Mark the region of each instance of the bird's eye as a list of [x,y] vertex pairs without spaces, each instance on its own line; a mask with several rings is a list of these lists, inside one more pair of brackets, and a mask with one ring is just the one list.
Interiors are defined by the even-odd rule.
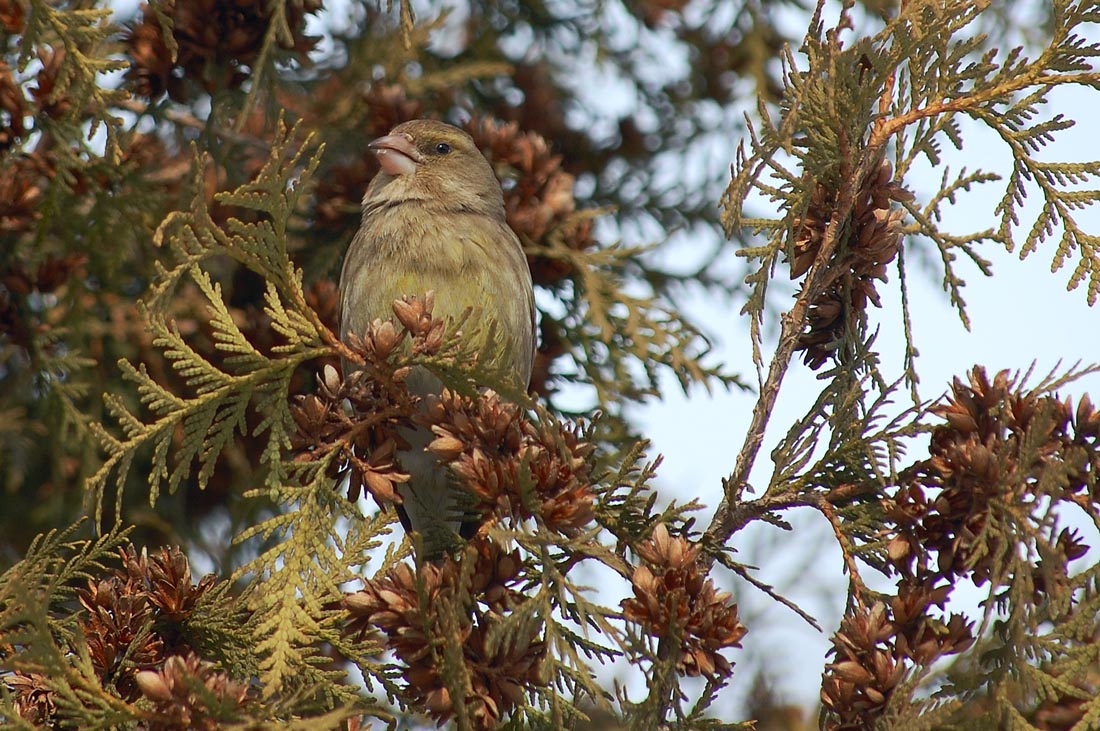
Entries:
[[441,143],[436,144],[434,149],[436,153],[443,155],[450,153],[453,150],[450,144],[443,142],[439,142]]

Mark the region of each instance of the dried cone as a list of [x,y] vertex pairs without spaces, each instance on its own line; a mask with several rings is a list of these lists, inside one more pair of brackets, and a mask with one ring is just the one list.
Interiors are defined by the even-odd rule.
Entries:
[[93,667],[102,679],[110,679],[122,698],[133,701],[139,694],[133,675],[140,670],[154,668],[165,658],[162,637],[148,629],[153,616],[147,597],[135,585],[114,578],[101,580],[89,580],[87,588],[79,592],[80,602],[89,615],[80,623],[82,632]]
[[636,4],[632,11],[651,29],[660,28],[667,20],[669,15],[678,15],[688,3],[684,0],[644,0]]
[[137,586],[142,587],[149,602],[158,612],[158,619],[177,624],[184,622],[190,617],[198,600],[217,582],[213,574],[203,577],[196,585],[192,580],[189,563],[186,557],[178,547],[163,547],[151,557],[144,549],[139,555],[132,547],[119,549],[124,562],[123,571],[126,578]]
[[894,628],[887,616],[885,604],[878,603],[869,609],[861,609],[845,617],[832,640],[835,660],[826,666],[821,693],[822,706],[831,714],[825,726],[830,731],[854,731],[874,728],[876,720],[885,708],[891,694],[905,676],[906,665],[898,663],[886,645],[894,634]]
[[[76,593],[85,615],[79,621],[76,637],[82,638],[86,652],[101,683],[112,688],[123,700],[132,701],[143,695],[150,697],[149,687],[186,688],[180,675],[169,669],[181,661],[180,667],[195,668],[200,664],[182,638],[181,624],[190,617],[197,602],[214,583],[214,577],[209,575],[196,584],[192,582],[189,564],[179,548],[162,548],[151,556],[144,550],[139,554],[131,545],[118,549],[123,568],[110,571],[105,577],[89,579],[86,587]],[[56,698],[47,678],[37,674],[15,672],[2,679],[14,694],[16,708],[22,717],[38,725],[59,728]],[[144,727],[162,729],[219,728],[200,724],[191,727],[192,716],[187,720]],[[159,685],[150,685],[155,677],[160,677]],[[182,663],[181,654],[189,659]]]
[[[486,640],[491,629],[524,600],[516,588],[522,566],[518,551],[506,552],[487,540],[475,539],[461,560],[476,562],[465,574],[461,564],[447,556],[438,564],[426,564],[416,572],[406,564],[398,564],[383,577],[367,581],[362,591],[347,595],[342,604],[349,614],[348,632],[362,636],[378,630],[386,636],[387,645],[405,665],[406,684],[402,700],[410,707],[424,710],[441,725],[456,714],[455,700],[441,673],[444,653],[459,651],[469,683],[462,701],[465,714],[477,729],[497,729],[503,716],[524,700],[527,688],[546,684],[542,669],[547,647],[539,636],[514,635],[490,652]],[[470,585],[460,586],[462,575],[470,576]],[[453,616],[460,617],[456,627]]]
[[[893,171],[889,162],[883,161],[874,175],[865,180],[856,196],[849,224],[839,229],[848,233],[838,244],[832,261],[828,262],[821,294],[810,306],[806,330],[800,338],[798,348],[804,351],[804,359],[811,368],[817,369],[835,354],[841,341],[863,316],[869,302],[880,306],[875,280],[887,281],[886,267],[897,255],[901,242],[901,231],[904,215],[902,210],[893,208],[893,203],[912,200],[913,195],[893,181]],[[796,279],[805,274],[816,260],[836,204],[836,192],[818,182],[811,194],[811,200],[805,214],[795,222],[796,233],[790,278]]]
[[17,35],[23,32],[25,25],[25,12],[21,0],[0,0],[0,27],[7,33],[13,35]]
[[41,217],[41,204],[47,188],[55,173],[52,160],[37,153],[27,156],[11,156],[0,160],[0,235],[7,235],[24,233],[33,229]]
[[[949,401],[932,409],[946,421],[933,431],[929,457],[906,471],[907,481],[884,506],[901,530],[891,542],[892,563],[903,573],[912,573],[927,560],[929,552],[936,553],[935,574],[945,578],[970,577],[980,585],[988,580],[1004,549],[1002,531],[989,525],[1001,511],[993,508],[996,503],[1016,510],[1034,499],[1035,490],[1050,469],[1063,474],[1052,499],[1073,501],[1096,498],[1100,471],[1100,415],[1085,398],[1076,407],[1051,395],[1022,391],[1003,370],[991,380],[981,367],[972,370],[967,384],[956,378]],[[1081,556],[1085,547],[1071,534],[1060,542],[1068,561]],[[1057,573],[1048,572],[1043,581],[1059,578]]]
[[650,539],[636,549],[645,564],[635,569],[632,581],[634,597],[622,602],[624,618],[640,625],[651,636],[662,638],[674,637],[680,640],[680,654],[677,665],[679,672],[691,676],[704,676],[711,680],[724,679],[732,673],[732,664],[719,652],[725,648],[738,647],[746,631],[738,620],[737,609],[729,593],[717,591],[711,580],[702,573],[696,561],[700,547],[680,537],[671,538],[664,524],[657,524]]
[[877,728],[892,695],[914,664],[927,665],[944,656],[965,651],[973,642],[972,626],[959,615],[952,615],[946,624],[928,615],[928,607],[944,605],[950,587],[932,588],[931,584],[921,585],[903,582],[900,592],[888,605],[879,601],[869,608],[858,606],[848,611],[832,641],[833,661],[828,664],[822,681],[821,700],[826,712],[824,728],[830,731],[860,731]]
[[[835,660],[828,666],[822,688],[822,703],[829,712],[825,728],[846,730],[876,728],[899,680],[917,666],[927,667],[943,657],[967,650],[973,643],[973,625],[960,615],[943,616],[952,589],[964,578],[981,585],[993,581],[998,590],[1010,581],[1015,585],[1031,580],[1035,605],[1070,607],[1055,611],[1072,612],[1074,588],[1069,563],[1086,555],[1090,547],[1070,528],[1048,538],[1046,516],[1061,502],[1095,501],[1100,470],[1100,416],[1086,397],[1075,405],[1045,391],[1027,391],[1005,370],[990,378],[980,366],[971,371],[967,380],[955,379],[949,399],[931,409],[944,420],[933,432],[928,457],[902,472],[898,491],[881,502],[887,521],[898,528],[886,544],[887,559],[900,576],[897,595],[868,609],[853,608],[833,640]],[[1081,715],[1075,698],[1045,701],[1033,715],[1050,729],[1063,721],[1072,726]],[[1022,569],[1011,560],[1022,532],[1034,538],[1040,560]],[[1008,521],[1033,520],[1033,525],[1009,525]],[[1035,505],[1048,504],[1035,516]]]
[[25,674],[17,672],[3,677],[2,681],[13,695],[15,710],[23,719],[37,727],[49,727],[57,710],[56,697],[47,677],[38,673]]
[[[429,404],[426,419],[436,437],[428,448],[452,469],[460,487],[476,497],[476,513],[519,522],[537,516],[548,528],[568,535],[575,534],[590,525],[594,518],[589,459],[595,448],[584,440],[579,427],[569,428],[552,419],[534,423],[526,418],[521,407],[487,389],[474,399],[446,390]],[[532,488],[528,494],[523,490],[528,484]]]
[[401,431],[412,426],[414,417],[420,412],[420,398],[410,393],[406,381],[412,367],[398,364],[397,354],[434,355],[442,348],[445,322],[432,316],[434,297],[430,292],[425,298],[408,297],[394,302],[393,306],[400,328],[391,321],[375,320],[363,334],[349,334],[346,345],[355,359],[354,371],[345,379],[334,365],[326,365],[317,376],[317,394],[296,397],[290,411],[298,429],[291,439],[297,462],[327,461],[329,472],[334,478],[347,472],[349,499],[356,500],[365,489],[380,504],[400,504],[401,498],[396,487],[409,479],[397,462],[397,450],[410,448]]
[[144,727],[149,731],[219,731],[225,727],[223,722],[239,721],[240,712],[248,702],[248,685],[237,682],[211,664],[192,654],[170,657],[159,671],[143,671],[137,674],[136,683],[144,697],[153,704],[152,717]]
[[26,133],[24,118],[26,114],[26,102],[21,86],[15,82],[11,67],[6,63],[0,60],[0,120],[4,120],[0,125],[0,153],[4,153],[16,145]]
[[67,54],[63,49],[49,50],[41,49],[38,54],[42,67],[36,75],[36,86],[30,90],[38,108],[41,113],[53,119],[59,119],[67,115],[72,108],[72,100],[64,93],[53,99]]
[[[269,2],[265,0],[167,0],[157,6],[168,18],[170,31],[177,46],[175,62],[164,36],[164,28],[154,9],[147,4],[143,5],[141,19],[129,31],[124,39],[134,64],[124,77],[128,86],[138,95],[154,98],[166,92],[176,101],[187,101],[183,79],[197,81],[208,94],[221,89],[239,87],[247,77],[245,70],[252,67],[256,61],[273,18]],[[285,50],[292,51],[303,63],[319,39],[304,34],[306,16],[321,10],[322,0],[284,0],[286,25],[292,35],[289,44],[279,39]]]

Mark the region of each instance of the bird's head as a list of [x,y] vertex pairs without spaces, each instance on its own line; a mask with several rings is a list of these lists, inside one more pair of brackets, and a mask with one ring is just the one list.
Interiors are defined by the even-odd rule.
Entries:
[[467,133],[448,124],[432,120],[412,120],[394,127],[390,133],[371,142],[369,147],[380,163],[381,171],[368,188],[363,204],[418,200],[448,210],[474,212],[504,217],[502,190],[490,165]]

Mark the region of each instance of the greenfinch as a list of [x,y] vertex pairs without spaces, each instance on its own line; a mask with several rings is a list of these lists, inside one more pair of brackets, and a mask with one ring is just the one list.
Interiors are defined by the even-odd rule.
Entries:
[[[345,256],[340,280],[341,336],[364,332],[374,319],[392,317],[392,303],[403,296],[435,292],[435,317],[458,319],[470,308],[467,329],[482,333],[478,347],[502,351],[485,353],[499,366],[501,380],[524,389],[529,384],[535,351],[535,308],[531,275],[521,244],[506,220],[502,189],[489,163],[466,132],[447,124],[430,120],[414,120],[400,124],[368,145],[382,168],[369,185],[363,198],[361,225]],[[472,526],[462,520],[462,493],[450,481],[447,471],[426,448],[434,436],[425,428],[404,432],[409,448],[398,452],[398,461],[411,478],[398,489],[403,501],[397,509],[405,530],[420,532],[428,558],[456,544],[456,532],[468,539]],[[408,376],[409,389],[421,396],[442,391],[440,380],[420,366]]]

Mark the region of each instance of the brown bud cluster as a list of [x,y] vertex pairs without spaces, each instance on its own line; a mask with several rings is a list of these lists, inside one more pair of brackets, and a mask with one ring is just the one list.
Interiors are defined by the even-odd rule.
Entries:
[[[35,76],[35,83],[25,91],[22,84],[16,82],[12,68],[0,59],[0,154],[9,151],[28,137],[30,131],[26,125],[26,116],[37,116],[60,119],[72,110],[72,101],[65,93],[53,96],[66,55],[65,50],[41,48],[37,53],[41,66]],[[0,6],[0,13],[4,13],[4,8]]]
[[[828,729],[872,729],[902,676],[915,665],[927,666],[942,657],[963,651],[973,643],[972,626],[959,615],[945,616],[943,609],[951,591],[960,579],[1000,585],[1013,578],[1002,574],[1019,546],[1019,520],[1035,520],[1025,532],[1037,536],[1044,532],[1043,517],[1029,518],[1039,502],[1095,503],[1098,492],[1100,416],[1086,397],[1077,405],[1045,392],[1026,391],[1005,370],[990,379],[983,368],[972,369],[967,384],[956,378],[949,399],[932,409],[945,421],[932,432],[930,456],[902,472],[898,491],[881,502],[887,519],[897,529],[886,545],[886,559],[900,577],[896,597],[869,608],[857,607],[848,614],[833,641],[835,658],[822,683],[822,702],[830,712]],[[1068,564],[1089,550],[1075,531],[1064,529],[1037,551],[1043,558],[1029,567],[1037,603],[1072,592]]]
[[548,528],[570,536],[590,526],[594,518],[589,458],[596,448],[583,440],[579,427],[568,428],[551,419],[532,423],[519,405],[502,400],[494,391],[485,391],[474,399],[446,390],[441,397],[432,399],[425,418],[435,437],[428,448],[450,467],[460,486],[475,496],[480,513],[517,521],[537,517]]
[[31,346],[32,334],[48,328],[37,309],[28,305],[28,296],[34,293],[43,294],[51,293],[66,284],[71,278],[80,276],[88,258],[82,254],[69,254],[60,258],[50,255],[32,272],[28,272],[18,263],[14,263],[0,275],[0,334],[9,338],[13,344],[26,348]]
[[[168,16],[171,33],[177,47],[175,60],[165,38],[165,30],[155,11],[147,4],[143,6],[141,20],[130,28],[124,40],[133,63],[125,78],[127,84],[136,94],[153,99],[167,92],[175,101],[186,101],[188,94],[184,79],[197,80],[208,94],[223,89],[240,87],[247,77],[246,70],[256,62],[273,17],[270,3],[265,0],[170,0],[158,4],[159,10]],[[304,34],[306,16],[318,12],[322,6],[322,0],[285,0],[285,18],[292,39],[288,44],[282,41],[284,50],[292,52],[299,61],[305,61],[319,39]]]
[[0,26],[6,33],[14,35],[22,33],[24,29],[26,20],[25,11],[21,0],[0,0]]
[[19,84],[15,81],[11,67],[5,61],[0,61],[0,153],[6,152],[19,142],[26,134],[25,117],[27,113],[26,102],[22,89]]
[[537,517],[545,527],[571,536],[591,525],[594,515],[590,459],[596,447],[584,441],[582,428],[547,419],[531,421],[522,408],[488,389],[471,398],[448,390],[425,398],[412,394],[406,382],[412,370],[398,355],[437,356],[443,344],[445,320],[433,318],[434,294],[422,298],[408,297],[392,304],[397,322],[377,320],[361,335],[349,334],[347,344],[357,361],[351,374],[343,378],[332,365],[322,369],[315,394],[297,397],[290,410],[298,428],[291,441],[299,462],[326,461],[334,478],[346,471],[350,474],[349,497],[354,500],[366,489],[378,503],[401,503],[396,487],[409,479],[397,460],[397,451],[410,449],[406,430],[417,426],[430,429],[435,437],[427,448],[452,470],[456,485],[476,498],[475,510],[487,519],[521,521]]
[[148,721],[142,724],[144,731],[219,731],[224,727],[222,722],[238,720],[238,711],[249,702],[248,685],[232,680],[226,673],[217,671],[212,663],[206,662],[193,653],[169,657],[159,670],[143,670],[136,674],[135,681],[143,696],[152,702],[153,708]]
[[634,596],[621,602],[625,619],[640,625],[651,637],[679,639],[678,671],[689,676],[704,676],[711,680],[726,678],[732,673],[732,664],[720,653],[724,648],[738,647],[747,629],[739,622],[737,608],[728,592],[719,592],[697,564],[699,546],[681,537],[671,537],[663,523],[655,527],[651,539],[640,544],[636,550],[645,564],[635,569],[632,580]]
[[29,90],[39,113],[53,119],[60,119],[66,116],[73,108],[73,101],[64,93],[55,96],[55,91],[62,73],[62,67],[66,59],[66,53],[64,49],[59,48],[50,50],[43,49],[39,51],[38,56],[42,66],[36,75],[36,85]]
[[[197,602],[214,585],[214,577],[209,575],[196,584],[192,582],[189,563],[178,548],[163,548],[152,555],[126,547],[119,549],[122,568],[113,570],[103,577],[89,579],[86,587],[77,593],[84,616],[79,621],[79,633],[92,665],[104,686],[111,686],[124,700],[132,701],[147,692],[140,676],[154,675],[172,656],[192,654],[183,625],[191,615]],[[56,720],[57,702],[46,680],[35,673],[14,673],[3,679],[15,696],[16,707],[24,719],[48,726]]]
[[[41,48],[37,55],[41,65],[34,77],[18,83],[10,66],[0,59],[0,236],[28,233],[36,229],[41,219],[41,205],[48,187],[56,173],[55,142],[49,134],[41,134],[32,147],[27,141],[36,132],[41,132],[34,122],[28,127],[27,119],[58,119],[69,114],[72,108],[72,100],[64,93],[54,96],[66,54],[63,49]],[[21,3],[7,4],[0,1],[0,22],[6,29],[15,26],[20,30],[24,19]],[[77,191],[81,190],[83,182],[78,171],[72,184]]]
[[50,686],[49,678],[39,673],[17,673],[4,676],[1,681],[5,684],[13,696],[15,710],[23,719],[38,727],[49,728],[57,711],[55,692]]
[[133,700],[139,694],[133,678],[137,671],[154,667],[164,660],[165,650],[162,638],[146,626],[154,618],[148,596],[117,577],[89,582],[88,587],[80,592],[80,603],[89,616],[81,623],[85,641],[93,666],[100,677],[111,679],[120,696],[127,700]]
[[[804,360],[813,369],[819,368],[835,352],[839,342],[865,312],[868,302],[880,306],[875,280],[887,281],[886,267],[897,255],[901,241],[901,229],[904,213],[891,204],[912,200],[913,195],[893,181],[893,171],[889,162],[883,161],[876,172],[864,181],[855,198],[850,221],[839,229],[847,233],[836,249],[833,260],[828,263],[821,293],[810,305],[806,330],[799,339],[798,349],[804,351]],[[813,190],[808,210],[795,223],[796,236],[790,274],[796,280],[808,271],[816,259],[837,203],[837,192],[820,183]]]
[[[591,478],[593,446],[585,442],[581,430],[564,426],[552,419],[531,420],[522,408],[487,390],[468,397],[448,390],[422,398],[410,393],[406,382],[412,371],[408,356],[443,356],[445,321],[432,316],[433,296],[394,302],[395,322],[375,321],[361,337],[349,336],[347,359],[356,370],[342,380],[333,368],[322,373],[316,395],[299,399],[292,411],[299,427],[295,440],[299,460],[330,458],[334,471],[350,470],[354,498],[364,488],[381,501],[400,502],[395,486],[407,478],[395,461],[396,453],[411,446],[400,434],[407,428],[430,429],[434,438],[426,448],[451,470],[455,485],[476,498],[469,508],[484,520],[517,523],[533,519],[547,528],[570,536],[590,526],[594,518]],[[491,531],[482,527],[457,557],[448,554],[415,570],[401,563],[344,599],[350,633],[363,636],[379,630],[405,670],[404,702],[411,708],[424,709],[441,724],[458,713],[471,720],[475,728],[496,728],[534,686],[543,685],[546,646],[540,629],[518,637],[510,630],[507,643],[491,643],[497,627],[526,601],[520,585],[529,581],[519,550],[506,551],[491,539]],[[462,676],[462,697],[455,696],[457,672]]]
[[888,603],[878,602],[870,607],[859,606],[849,611],[832,640],[832,661],[826,667],[822,682],[821,701],[828,714],[824,728],[830,731],[868,731],[874,729],[893,692],[905,677],[913,662],[926,665],[941,657],[965,651],[973,642],[972,626],[959,615],[952,615],[947,623],[934,619],[928,611],[932,604],[942,609],[949,587],[933,590],[922,587],[905,587]]
[[396,461],[396,451],[410,447],[400,430],[411,427],[421,399],[411,393],[406,382],[412,367],[398,365],[394,356],[400,351],[431,355],[438,352],[442,344],[444,321],[433,318],[434,297],[430,292],[424,299],[409,297],[393,304],[400,328],[391,321],[375,320],[364,334],[349,334],[347,345],[359,362],[346,378],[333,365],[325,366],[319,375],[317,394],[296,397],[290,411],[298,428],[291,440],[297,462],[328,460],[328,470],[335,477],[346,469],[349,476],[348,498],[356,501],[364,489],[379,503],[401,503],[395,486],[409,480]]
[[689,2],[685,0],[644,0],[633,5],[631,11],[644,22],[645,26],[651,29],[656,29],[667,23],[670,16],[678,16]]
[[[460,703],[475,729],[496,729],[502,717],[523,701],[527,688],[545,685],[543,666],[547,646],[538,632],[491,648],[487,638],[494,628],[524,602],[524,595],[517,589],[523,565],[518,551],[507,552],[488,540],[474,539],[459,563],[448,555],[439,564],[426,564],[416,572],[406,564],[397,564],[383,577],[368,581],[362,591],[347,595],[342,603],[349,615],[348,632],[362,635],[379,629],[386,636],[388,646],[406,667],[403,675],[407,682],[402,699],[410,708],[423,709],[441,725],[456,714],[456,703]],[[451,657],[460,653],[467,684],[464,698],[455,699],[443,676],[444,655]],[[462,566],[464,561],[474,561],[472,569]],[[460,618],[457,628],[453,625],[454,613]]]
[[[987,581],[996,562],[1010,549],[995,506],[1027,512],[1041,482],[1050,485],[1048,497],[1056,501],[1095,502],[1100,495],[1100,414],[1085,396],[1075,409],[1071,400],[1061,400],[1053,395],[1024,391],[1002,370],[991,381],[983,368],[972,369],[967,384],[956,378],[948,401],[932,409],[947,422],[933,430],[929,458],[911,467],[899,492],[884,505],[901,529],[888,548],[891,562],[904,575],[932,574],[949,580],[968,576],[980,585]],[[1083,555],[1088,549],[1072,531],[1064,531],[1054,545],[1068,562]],[[1057,574],[1047,571],[1036,578],[1045,584]],[[1043,480],[1052,469],[1062,476],[1060,480]]]
[[[575,177],[562,169],[562,156],[553,154],[549,143],[539,133],[522,131],[516,122],[502,124],[490,119],[473,119],[466,125],[466,129],[497,169],[498,175],[505,180],[505,206],[508,223],[525,244],[546,245],[550,236],[559,236],[566,247],[580,252],[590,248],[596,243],[591,233],[591,220],[575,217],[576,203],[573,193]],[[529,259],[535,284],[550,286],[573,274],[573,265],[567,260],[534,255]]]
[[53,163],[49,156],[36,153],[28,155],[9,156],[0,161],[0,235],[8,235],[29,232],[34,228],[41,217],[40,204],[44,197],[48,184],[55,174]]

